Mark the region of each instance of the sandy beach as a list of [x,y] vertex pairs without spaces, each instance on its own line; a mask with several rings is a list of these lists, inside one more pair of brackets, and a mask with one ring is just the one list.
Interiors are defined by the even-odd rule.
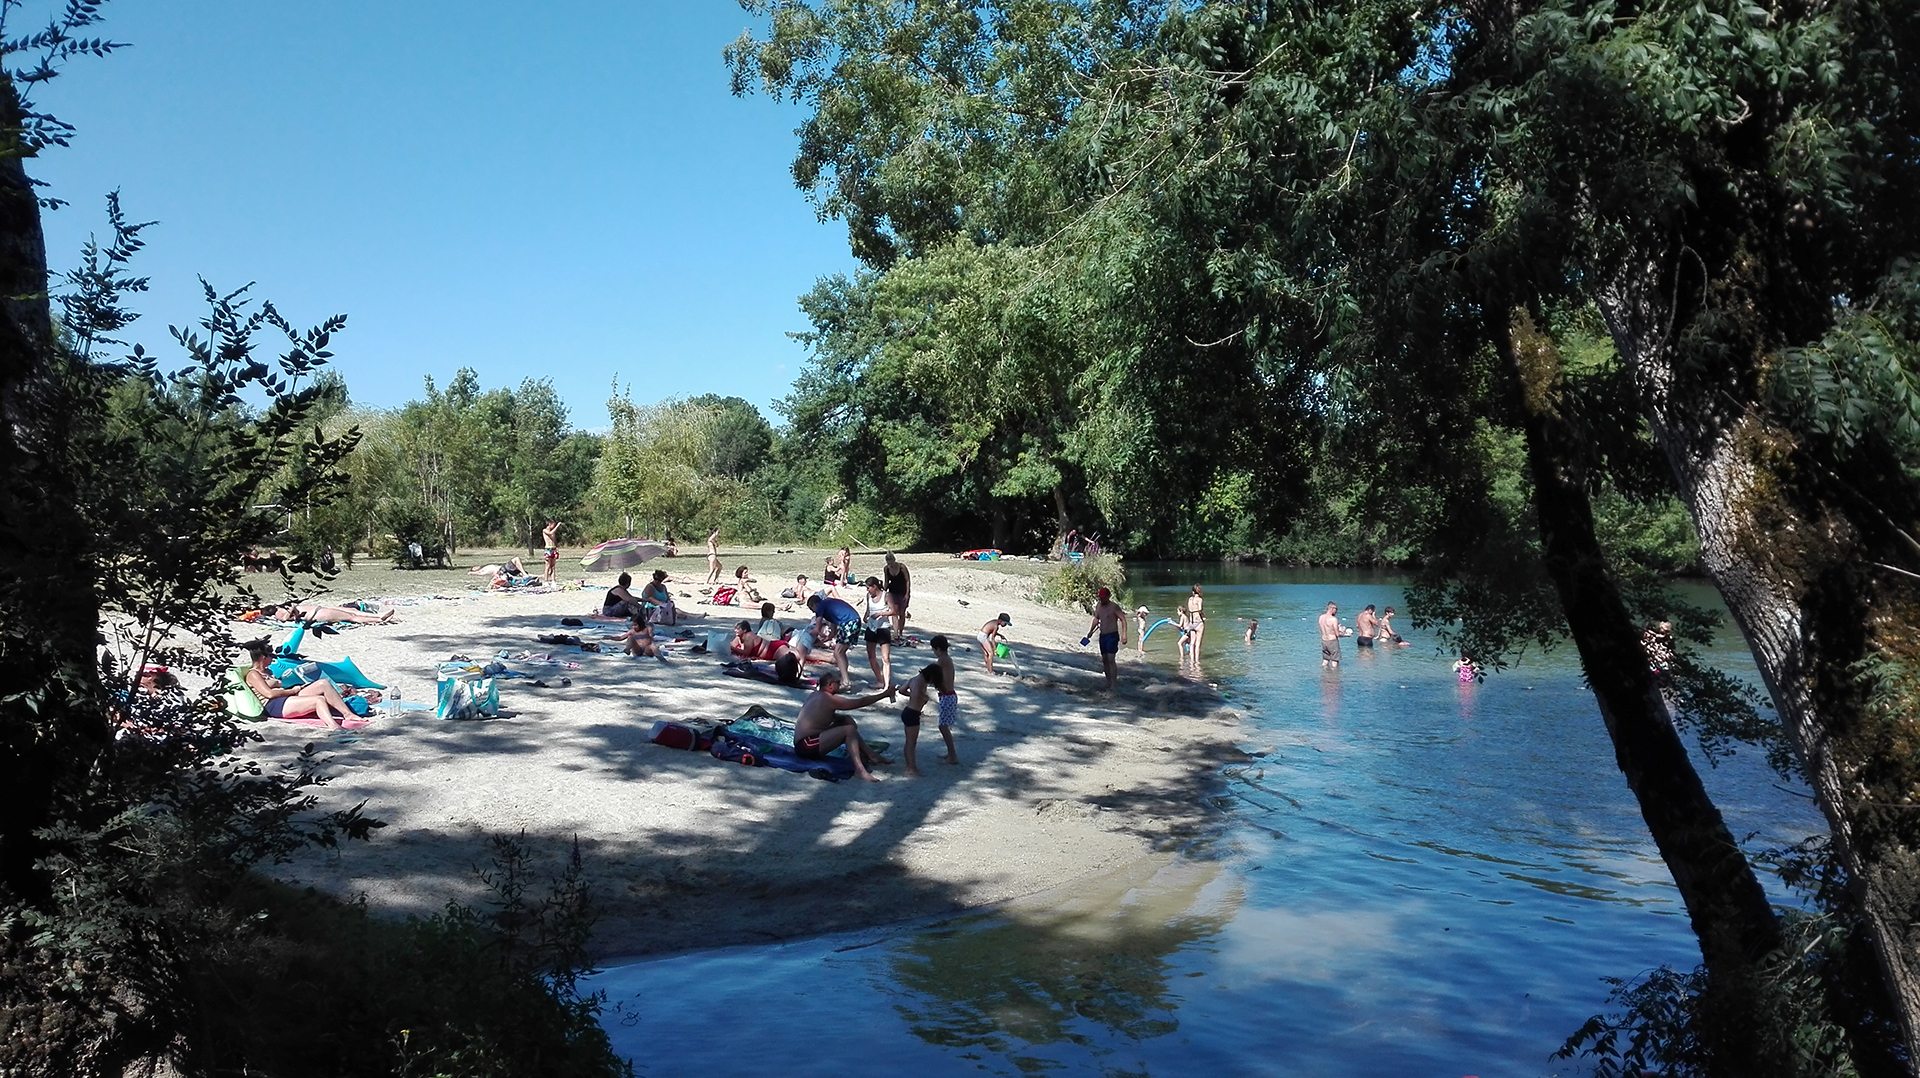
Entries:
[[[665,662],[535,643],[541,633],[612,634],[610,623],[563,629],[558,620],[595,609],[613,573],[588,574],[585,589],[542,594],[492,594],[432,584],[441,597],[402,604],[397,625],[359,626],[303,646],[309,658],[351,657],[373,677],[399,685],[406,700],[432,700],[435,664],[457,654],[480,660],[533,648],[579,664],[579,669],[523,667],[549,686],[503,680],[499,719],[443,722],[427,712],[377,717],[368,728],[343,736],[278,722],[263,723],[262,762],[290,757],[311,740],[326,748],[333,781],[320,792],[328,809],[359,804],[387,823],[371,842],[308,852],[276,873],[392,915],[436,913],[449,901],[482,902],[490,835],[523,833],[550,874],[577,838],[600,912],[593,948],[602,958],[770,940],[948,913],[1055,890],[1169,852],[1207,823],[1217,767],[1237,755],[1238,718],[1211,691],[1123,653],[1119,693],[1106,695],[1095,650],[1079,646],[1087,616],[1034,602],[1034,572],[914,554],[910,633],[951,637],[960,693],[959,765],[947,765],[930,711],[920,742],[920,779],[884,767],[881,782],[829,782],[773,768],[745,767],[647,741],[656,719],[732,720],[754,703],[789,719],[805,697],[801,690],[724,676],[715,655],[676,656]],[[687,625],[702,633],[759,613],[698,604],[705,558],[680,556],[635,571],[667,568]],[[753,553],[760,591],[773,596],[801,570],[817,578],[822,552]],[[999,611],[1011,614],[1014,662],[987,676],[974,633]],[[864,734],[901,746],[900,703],[882,703],[854,714]],[[903,682],[934,656],[926,646],[894,649],[894,677]],[[849,656],[856,692],[872,680],[863,647]],[[384,594],[406,595],[410,573],[387,572]],[[561,561],[562,578],[581,579],[576,556]],[[879,558],[865,556],[856,572],[878,571]]]

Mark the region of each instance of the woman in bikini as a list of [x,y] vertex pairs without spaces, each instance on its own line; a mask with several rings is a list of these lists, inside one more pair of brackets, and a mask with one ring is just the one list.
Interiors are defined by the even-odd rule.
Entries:
[[1192,586],[1191,593],[1186,605],[1190,635],[1191,657],[1196,664],[1199,660],[1205,628],[1204,605],[1201,586],[1196,584]]
[[311,716],[320,718],[329,729],[341,729],[343,720],[351,715],[348,706],[332,683],[324,679],[302,686],[287,687],[267,671],[273,653],[263,641],[247,645],[252,663],[245,676],[247,686],[262,703],[265,714],[271,717],[290,719]]

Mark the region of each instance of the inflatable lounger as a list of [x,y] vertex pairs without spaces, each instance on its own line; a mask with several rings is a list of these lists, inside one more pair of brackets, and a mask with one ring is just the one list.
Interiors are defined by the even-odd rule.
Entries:
[[349,657],[336,662],[316,661],[304,661],[287,658],[275,660],[269,665],[270,672],[285,684],[307,684],[323,676],[339,685],[368,689],[384,689],[385,685],[368,678]]

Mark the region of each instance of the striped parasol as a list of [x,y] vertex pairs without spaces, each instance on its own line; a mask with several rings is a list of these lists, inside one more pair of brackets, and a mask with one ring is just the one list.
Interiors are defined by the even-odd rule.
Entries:
[[633,567],[666,553],[666,546],[662,543],[646,540],[623,538],[604,542],[593,548],[581,560],[582,566],[591,571],[604,571]]

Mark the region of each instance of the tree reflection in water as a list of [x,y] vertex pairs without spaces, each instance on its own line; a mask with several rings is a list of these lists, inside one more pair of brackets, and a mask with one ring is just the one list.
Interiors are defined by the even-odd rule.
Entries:
[[891,953],[886,976],[876,978],[876,988],[898,997],[894,1007],[915,1035],[931,1045],[1004,1057],[1022,1072],[1046,1071],[1054,1065],[1028,1049],[1066,1042],[1096,1055],[1175,1032],[1181,998],[1170,984],[1179,951],[1221,931],[1244,899],[1239,884],[1215,862],[1179,861],[1133,866],[1111,876],[1075,886],[1071,894],[1022,903],[1008,910],[917,933]]

